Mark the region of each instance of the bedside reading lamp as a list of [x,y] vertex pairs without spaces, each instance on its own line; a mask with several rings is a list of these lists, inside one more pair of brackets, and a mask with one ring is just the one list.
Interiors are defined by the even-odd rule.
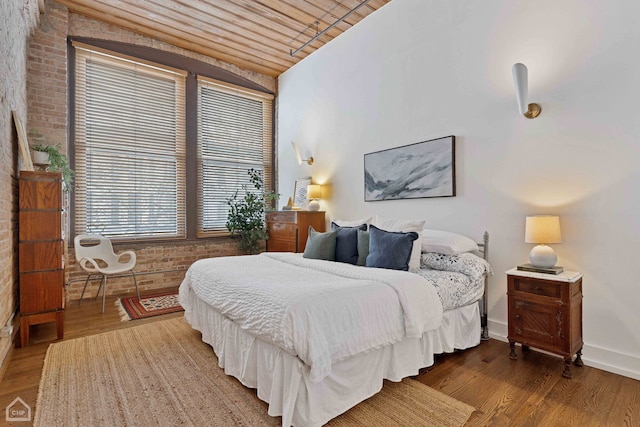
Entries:
[[554,267],[557,261],[557,257],[553,249],[546,244],[562,243],[560,224],[558,216],[546,215],[526,216],[525,235],[525,242],[538,244],[531,251],[529,255],[529,260],[534,267],[543,268],[550,268]]
[[309,211],[318,211],[320,207],[320,203],[316,200],[322,198],[322,186],[317,184],[312,184],[307,186],[307,197],[310,201],[308,207]]

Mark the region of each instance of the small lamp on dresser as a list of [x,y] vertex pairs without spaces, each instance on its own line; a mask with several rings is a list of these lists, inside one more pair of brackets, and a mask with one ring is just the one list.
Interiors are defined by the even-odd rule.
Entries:
[[322,198],[322,186],[317,184],[312,184],[307,186],[307,197],[310,201],[307,208],[311,211],[319,211],[320,207],[318,200]]
[[557,261],[557,257],[554,251],[548,244],[562,243],[559,217],[550,215],[526,216],[525,235],[525,242],[538,244],[531,251],[529,255],[529,260],[534,267],[543,268],[551,268],[555,266]]

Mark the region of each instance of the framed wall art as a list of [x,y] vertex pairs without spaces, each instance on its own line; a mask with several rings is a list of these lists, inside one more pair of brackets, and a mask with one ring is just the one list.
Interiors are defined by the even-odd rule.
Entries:
[[293,199],[294,206],[302,207],[307,205],[307,186],[311,184],[311,177],[302,178],[296,179],[294,187],[294,201]]
[[455,196],[455,136],[449,136],[371,153],[364,155],[364,169],[365,201],[374,201]]
[[19,170],[23,170],[32,171],[34,170],[33,164],[31,158],[29,146],[25,129],[22,124],[18,116],[16,111],[12,111],[12,114],[15,125],[17,131],[19,147]]

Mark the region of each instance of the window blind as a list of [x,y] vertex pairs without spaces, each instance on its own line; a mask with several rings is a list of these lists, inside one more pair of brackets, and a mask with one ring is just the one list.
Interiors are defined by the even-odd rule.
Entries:
[[198,191],[199,201],[198,222],[198,236],[205,236],[226,233],[226,225],[228,210],[227,199],[237,191],[242,197],[242,184],[247,185],[249,189],[253,189],[249,179],[248,170],[252,168],[259,171],[263,176],[266,191],[273,191],[273,96],[198,76]]
[[185,201],[185,73],[106,52],[75,45],[75,199],[74,224],[76,234],[96,232],[115,239],[182,238],[186,236],[185,218],[186,214]]

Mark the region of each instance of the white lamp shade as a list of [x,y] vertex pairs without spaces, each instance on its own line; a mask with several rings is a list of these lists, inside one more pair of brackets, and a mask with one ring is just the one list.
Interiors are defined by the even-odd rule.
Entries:
[[528,94],[528,72],[527,68],[524,64],[520,63],[515,63],[512,68],[512,72],[514,83],[518,107],[520,114],[523,114],[528,111],[528,106],[527,102]]
[[307,198],[311,200],[312,199],[321,199],[322,197],[322,186],[317,184],[312,184],[307,186]]
[[525,235],[525,243],[545,244],[561,243],[562,241],[560,225],[558,216],[546,215],[526,216]]

